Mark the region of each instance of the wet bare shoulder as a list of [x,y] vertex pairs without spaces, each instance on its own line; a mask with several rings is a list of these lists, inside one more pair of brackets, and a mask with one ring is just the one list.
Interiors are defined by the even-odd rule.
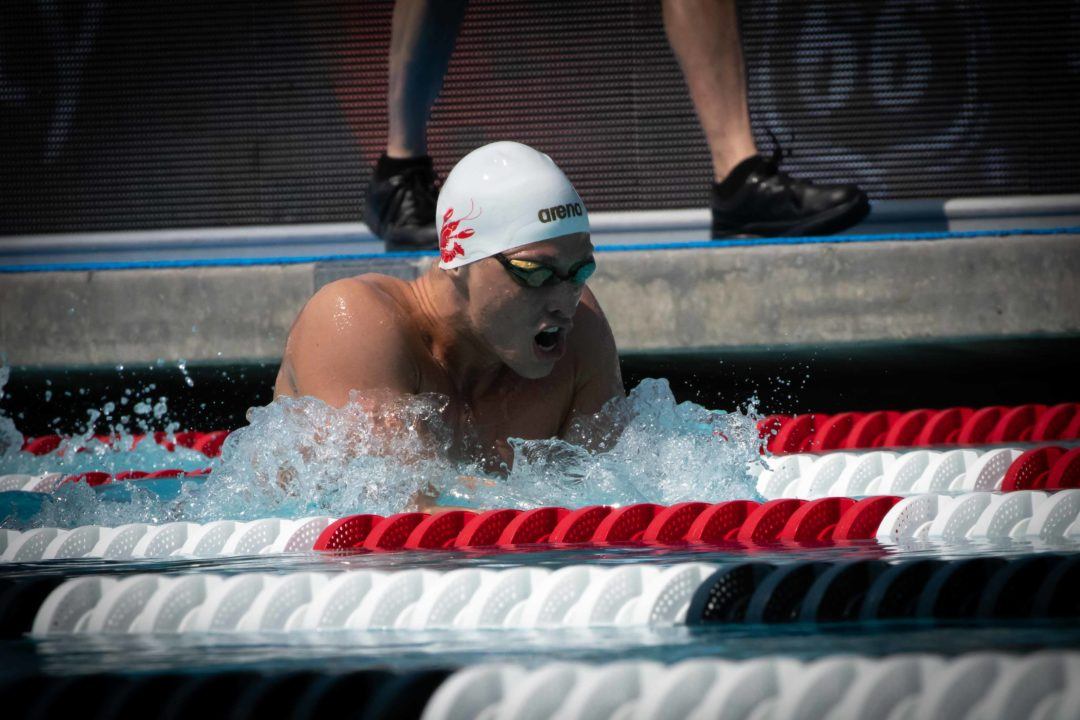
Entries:
[[598,301],[591,291],[586,287],[574,317],[574,324],[569,343],[575,367],[575,387],[577,395],[576,405],[581,409],[596,405],[596,409],[610,398],[623,392],[616,346],[612,331]]
[[400,392],[411,392],[416,380],[415,364],[408,354],[408,318],[401,304],[399,280],[363,275],[334,282],[323,287],[309,300],[294,324],[287,343],[278,385],[278,393],[315,396],[337,406],[347,401],[350,390],[385,389]]
[[595,295],[586,286],[574,317],[574,327],[571,334],[570,344],[579,374],[589,374],[605,364],[617,359],[617,352],[612,331]]

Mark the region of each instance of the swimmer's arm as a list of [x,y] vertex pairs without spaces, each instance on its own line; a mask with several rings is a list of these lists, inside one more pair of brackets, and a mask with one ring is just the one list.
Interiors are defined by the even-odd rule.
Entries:
[[419,371],[409,354],[402,319],[397,317],[395,307],[382,295],[382,291],[355,277],[327,285],[314,295],[299,315],[289,335],[276,390],[277,395],[313,396],[337,407],[347,404],[351,390],[371,390],[388,391],[392,396],[414,393]]
[[615,439],[618,430],[612,423],[596,422],[593,417],[612,399],[625,397],[617,351],[612,331],[594,295],[586,287],[574,318],[573,341],[575,364],[575,387],[570,409],[560,429],[560,438],[596,449]]

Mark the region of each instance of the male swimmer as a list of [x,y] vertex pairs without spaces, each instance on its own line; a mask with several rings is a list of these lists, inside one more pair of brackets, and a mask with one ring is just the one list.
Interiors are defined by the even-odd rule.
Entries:
[[595,269],[587,211],[569,180],[548,156],[517,142],[496,142],[470,152],[452,169],[438,197],[441,259],[413,282],[373,273],[333,282],[319,290],[302,310],[290,331],[274,394],[315,397],[337,407],[348,403],[350,391],[375,391],[395,397],[433,392],[448,397],[453,418],[469,418],[487,463],[512,461],[508,438],[538,439],[569,436],[576,420],[596,414],[607,401],[624,395],[613,334],[594,295],[585,285]]

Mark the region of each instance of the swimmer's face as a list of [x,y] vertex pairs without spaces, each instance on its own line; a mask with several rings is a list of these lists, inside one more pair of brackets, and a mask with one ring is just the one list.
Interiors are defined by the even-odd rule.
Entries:
[[[526,378],[539,378],[547,376],[566,352],[567,339],[584,286],[567,281],[537,288],[522,286],[498,260],[493,257],[472,264],[467,279],[469,316],[474,329],[499,359],[518,374]],[[564,277],[575,266],[593,256],[593,246],[587,233],[575,234],[535,243],[504,253],[505,257],[519,266],[537,263],[551,267]]]

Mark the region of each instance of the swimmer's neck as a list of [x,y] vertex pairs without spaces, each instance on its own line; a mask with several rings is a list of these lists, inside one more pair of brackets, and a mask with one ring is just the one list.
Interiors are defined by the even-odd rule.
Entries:
[[508,369],[472,328],[467,316],[467,301],[449,273],[434,263],[424,274],[409,283],[413,296],[423,339],[436,363],[443,367],[460,394],[467,397],[484,395]]

